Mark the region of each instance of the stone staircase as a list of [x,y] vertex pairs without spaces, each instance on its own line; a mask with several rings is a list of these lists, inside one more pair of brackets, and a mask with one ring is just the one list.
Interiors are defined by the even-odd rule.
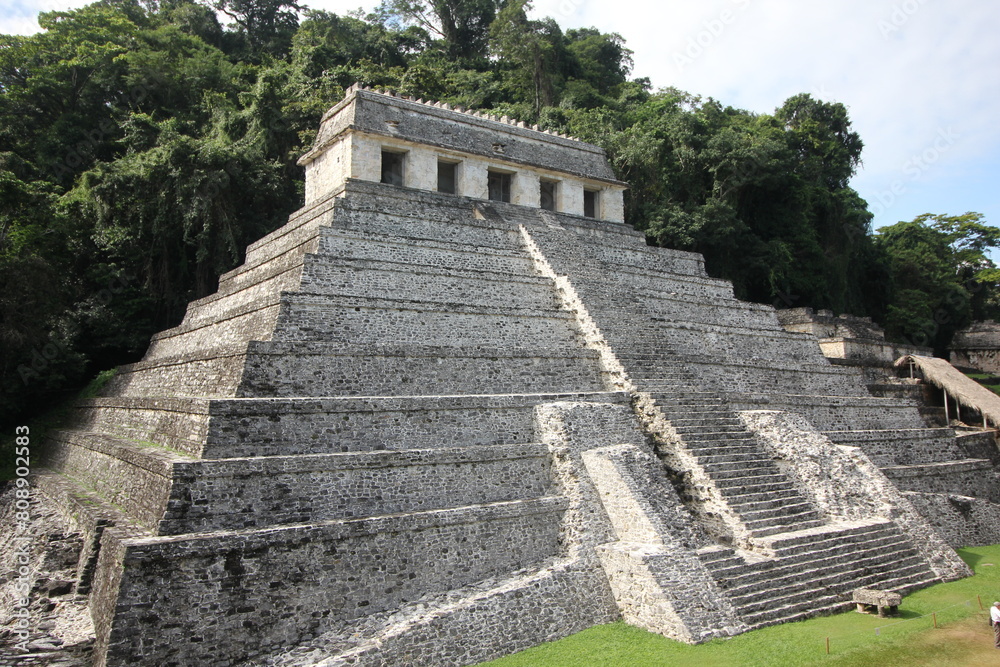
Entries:
[[799,618],[804,614],[830,613],[850,607],[849,594],[854,588],[869,587],[907,592],[937,582],[937,577],[920,554],[892,523],[887,521],[871,521],[852,525],[836,525],[786,532],[761,543],[774,555],[765,559],[756,554],[741,554],[731,549],[712,547],[700,550],[699,555],[737,608],[743,621],[753,628],[785,622]]
[[[904,398],[877,399],[866,393],[858,371],[829,364],[810,335],[785,332],[769,307],[735,301],[729,284],[707,277],[686,253],[656,248],[634,249],[631,255],[603,247],[623,242],[617,234],[588,234],[586,244],[572,243],[574,235],[542,215],[542,225],[521,219],[555,274],[565,276],[620,364],[629,388],[648,399],[641,408],[661,457],[675,470],[674,485],[704,530],[720,544],[699,550],[699,557],[735,607],[741,621],[754,628],[845,608],[851,589],[870,586],[909,590],[940,580],[915,543],[887,519],[873,519],[853,526],[825,518],[739,420],[736,409],[763,409],[772,395],[799,404],[803,398],[817,405],[815,415],[831,409],[828,427],[858,419],[862,443],[887,436],[904,424],[935,443],[955,436],[949,433],[927,433],[914,404]],[[751,392],[762,397],[762,402],[744,400]]]
[[[644,355],[624,355],[620,356],[638,391],[648,393],[657,407],[680,438],[678,446],[691,456],[712,481],[726,504],[740,519],[752,538],[760,538],[796,529],[815,527],[824,523],[821,517],[761,448],[719,394],[705,391],[696,384],[692,374],[664,361],[670,353],[650,354]],[[656,377],[643,377],[645,373]]]

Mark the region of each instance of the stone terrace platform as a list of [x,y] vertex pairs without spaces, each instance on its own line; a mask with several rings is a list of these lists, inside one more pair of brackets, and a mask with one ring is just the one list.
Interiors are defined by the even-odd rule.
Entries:
[[[81,404],[73,427],[54,435],[43,489],[77,516],[82,538],[78,585],[89,591],[98,665],[367,664],[462,665],[483,661],[617,618],[692,643],[846,607],[856,587],[909,589],[965,575],[969,571],[862,451],[870,441],[885,449],[892,429],[921,430],[920,415],[912,401],[867,397],[851,371],[828,364],[808,336],[784,332],[771,308],[736,301],[729,284],[706,276],[700,255],[647,247],[642,234],[620,223],[542,208],[350,178],[322,194],[313,186],[308,204],[283,227],[249,247],[244,265],[223,276],[217,294],[192,303],[181,325],[156,336],[142,361],[122,368],[100,397]],[[574,174],[582,205],[591,180],[615,194],[622,184]],[[953,433],[922,434],[932,447],[953,445]],[[842,433],[861,449],[837,447],[822,431]],[[547,151],[569,140],[534,138]],[[731,393],[763,397],[740,404]],[[394,103],[416,114],[419,102]]]

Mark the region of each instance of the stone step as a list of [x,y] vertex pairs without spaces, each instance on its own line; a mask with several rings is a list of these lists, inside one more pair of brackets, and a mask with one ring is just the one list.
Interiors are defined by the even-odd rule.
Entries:
[[706,565],[727,562],[733,560],[742,560],[732,548],[719,545],[711,545],[711,546],[699,548],[696,552],[697,557]]
[[686,434],[684,438],[685,448],[696,455],[703,452],[712,453],[721,453],[732,448],[740,448],[750,446],[760,448],[756,441],[747,437],[748,433],[745,430],[741,432],[721,433],[699,432]]
[[[661,411],[670,418],[675,425],[698,425],[705,423],[725,423],[729,425],[741,425],[742,423],[731,410],[721,406],[708,408],[701,406],[691,406],[680,409],[673,407],[665,409],[658,405]],[[692,422],[690,424],[684,422]]]
[[740,477],[715,480],[717,486],[722,494],[727,500],[730,493],[737,498],[753,493],[762,493],[776,491],[791,490],[795,488],[785,475],[778,474],[759,477]]
[[[620,308],[625,299],[638,299],[640,303],[647,298],[653,298],[672,293],[674,298],[704,302],[709,301],[728,301],[734,298],[731,283],[717,279],[671,273],[640,273],[630,270],[626,267],[616,267],[612,280],[597,283],[594,276],[589,276],[594,282],[586,286],[587,296],[590,301],[609,308]],[[576,278],[581,280],[582,268]]]
[[522,250],[522,240],[515,225],[477,219],[474,214],[473,203],[466,199],[447,198],[423,199],[420,192],[404,191],[407,197],[399,197],[397,192],[363,192],[359,189],[370,185],[358,182],[346,185],[350,196],[339,200],[333,218],[333,226],[338,229],[377,236],[399,236],[417,241],[445,241],[485,247],[501,251],[514,252]]
[[708,475],[716,482],[737,478],[750,478],[754,479],[774,475],[781,475],[776,466],[771,461],[760,461],[755,463],[743,464],[726,464],[706,465],[702,467]]
[[794,487],[784,491],[773,491],[731,495],[726,495],[726,504],[738,512],[750,512],[782,506],[791,502],[796,502],[802,499],[801,495]]
[[535,409],[537,405],[559,401],[628,404],[629,398],[626,392],[592,392],[588,393],[552,393],[428,396],[246,398],[214,400],[205,409],[211,411],[203,456],[207,458],[223,458],[409,449],[429,449],[460,446],[473,447],[531,442],[536,438]]
[[927,566],[908,544],[888,543],[872,545],[871,555],[847,554],[830,550],[814,554],[812,558],[792,561],[785,559],[776,560],[772,567],[752,566],[748,572],[729,577],[719,576],[720,585],[726,589],[727,595],[748,597],[765,589],[761,589],[762,584],[770,589],[777,589],[789,583],[798,584],[807,573],[832,574],[848,569],[863,569],[872,564],[880,563],[883,570],[890,569],[899,573],[902,569],[918,566],[926,572]]
[[845,596],[841,594],[831,594],[829,595],[814,595],[812,599],[802,602],[786,604],[751,614],[741,614],[740,618],[750,629],[755,629],[800,620],[817,616],[833,614],[848,610],[852,606],[849,600],[845,600]]
[[726,448],[722,453],[708,454],[699,454],[695,456],[698,462],[704,466],[734,462],[761,460],[766,459],[758,447],[748,446],[741,448]]
[[[615,246],[595,244],[588,244],[584,249],[588,259],[613,266],[615,273],[608,274],[617,276],[619,272],[629,271],[651,275],[672,275],[680,274],[705,276],[703,258],[697,254],[681,251],[673,251],[634,244]],[[544,242],[542,249],[545,253]]]
[[750,616],[771,610],[777,603],[779,608],[803,603],[808,604],[815,599],[817,590],[830,589],[838,590],[839,595],[849,596],[851,590],[869,585],[867,582],[878,581],[888,575],[897,580],[925,577],[927,572],[926,565],[899,568],[890,563],[885,563],[881,572],[873,573],[869,567],[855,567],[847,570],[839,569],[829,572],[817,571],[815,576],[797,581],[794,586],[788,588],[779,586],[767,589],[763,589],[732,597],[742,615]]
[[115,376],[101,389],[104,396],[155,397],[183,398],[188,397],[233,397],[241,379],[246,361],[247,342],[203,349],[191,353],[143,360],[135,363],[119,366]]
[[791,553],[783,553],[748,563],[742,562],[732,569],[728,569],[729,565],[713,569],[716,577],[729,580],[742,576],[767,578],[774,567],[800,567],[814,561],[826,558],[832,555],[845,559],[854,558],[858,553],[871,551],[877,554],[884,550],[909,549],[912,555],[912,548],[904,537],[897,533],[881,530],[862,532],[842,532],[826,530],[825,534],[827,539],[813,544],[807,549]]
[[766,519],[758,519],[750,521],[743,521],[743,524],[754,538],[763,538],[805,528],[825,526],[825,521],[814,511],[791,515],[781,515]]
[[196,458],[202,455],[210,420],[209,411],[209,401],[199,399],[143,398],[104,397],[82,400],[74,404],[72,415],[67,426],[67,430],[88,431],[104,433],[123,440],[153,442]]
[[113,505],[121,508],[133,522],[152,531],[162,517],[173,482],[173,466],[179,462],[192,461],[191,458],[152,444],[129,441],[106,434],[73,430],[55,430],[48,435],[48,452],[43,464],[51,470],[67,477],[83,487],[91,490]]
[[405,262],[416,267],[451,267],[460,269],[488,271],[516,276],[537,277],[533,261],[524,251],[512,252],[440,240],[428,240],[369,234],[334,228],[323,227],[321,233],[317,253],[321,260],[325,258],[338,261],[343,258]]
[[741,423],[739,424],[708,424],[704,426],[674,426],[674,430],[687,439],[686,436],[691,436],[700,440],[710,439],[714,440],[724,436],[729,439],[733,438],[744,439],[749,433]]
[[689,434],[684,439],[685,449],[696,456],[720,454],[732,451],[738,451],[749,447],[757,451],[761,451],[760,446],[754,439],[747,437],[732,436],[726,437],[720,437],[716,439],[703,438],[701,434]]
[[515,347],[493,348],[481,346],[441,347],[422,345],[371,345],[357,346],[337,343],[295,342],[254,343],[249,346],[244,375],[236,397],[413,396],[501,393],[569,393],[603,391],[605,387],[598,353],[592,350]]
[[715,427],[736,427],[743,428],[743,422],[731,412],[721,410],[713,411],[665,411],[661,410],[675,428],[692,428],[707,429],[714,431]]
[[351,297],[375,296],[403,300],[484,306],[484,305],[536,309],[552,309],[561,307],[551,279],[534,276],[517,276],[489,271],[461,269],[455,267],[415,266],[406,262],[339,258],[336,263],[315,255],[306,255],[303,272],[301,291],[317,294],[333,294]]
[[845,528],[837,526],[830,530],[820,531],[802,531],[770,540],[766,544],[767,548],[783,557],[820,548],[830,545],[843,545],[852,543],[863,542],[879,535],[891,535],[901,539],[905,539],[890,521],[875,521]]
[[551,486],[550,458],[547,446],[539,444],[510,445],[243,458],[174,463],[172,493],[157,531],[162,535],[256,528],[269,526],[368,517],[537,498],[548,494]]
[[[281,292],[298,290],[300,283],[300,265],[292,270],[284,270],[253,284],[227,291],[221,289],[209,296],[189,303],[180,326],[191,328],[213,324],[218,321],[231,318],[239,314],[279,303]],[[152,338],[159,336],[166,332],[160,332]]]
[[489,347],[517,346],[528,340],[537,347],[582,347],[579,336],[575,329],[576,320],[570,312],[554,309],[540,310],[479,305],[448,304],[432,301],[410,301],[398,299],[293,293],[283,295],[281,311],[274,326],[273,341],[305,341],[384,344],[388,343],[462,346],[481,345]]
[[661,410],[666,414],[681,414],[684,410],[695,412],[709,412],[719,410],[730,410],[728,403],[720,398],[710,401],[706,399],[698,398],[668,398],[666,394],[660,393],[652,393],[651,396]]
[[698,462],[707,470],[714,471],[727,471],[760,467],[774,467],[775,463],[771,458],[758,450],[738,453],[729,453],[725,459],[720,459],[716,456],[697,457]]
[[[579,625],[565,622],[565,610],[572,609],[575,618],[584,619],[584,625],[596,625],[615,621],[614,602],[606,596],[607,585],[600,568],[574,559],[551,559],[505,577],[487,580],[437,596],[426,596],[390,611],[365,617],[356,623],[337,628],[269,658],[267,664],[273,667],[300,667],[307,665],[384,664],[442,665],[446,655],[450,664],[476,665],[506,655],[514,648],[534,646],[576,631]],[[504,637],[503,645],[493,642],[470,642],[468,638],[482,629],[482,619],[488,619],[493,636]]]
[[741,518],[747,523],[758,520],[781,516],[801,516],[805,514],[816,514],[816,510],[810,502],[790,502],[790,503],[750,510],[743,507],[739,507],[739,513]]
[[333,211],[342,201],[331,193],[329,197],[319,200],[292,213],[284,225],[248,245],[245,252],[246,259],[245,264],[251,264],[269,260],[277,254],[300,245],[308,238],[316,235],[316,229],[322,225],[328,225],[332,222]]
[[[246,263],[220,276],[216,295],[194,302],[194,307],[203,307],[213,300],[259,286],[267,286],[278,284],[297,285],[300,279],[305,255],[317,251],[319,243],[319,227],[317,227],[311,237],[300,246],[289,249],[272,257],[255,262]],[[274,292],[269,289],[268,293]]]
[[220,312],[214,321],[206,321],[207,317],[196,323],[186,322],[175,328],[163,331],[153,336],[143,361],[150,361],[163,358],[175,358],[182,357],[191,351],[244,345],[251,340],[270,340],[281,309],[280,301],[269,298],[259,300],[256,304],[241,307],[232,312]]
[[[343,622],[394,609],[424,596],[442,594],[494,577],[509,577],[514,572],[549,561],[560,554],[560,520],[568,505],[563,498],[551,497],[450,509],[274,527],[262,530],[227,531],[129,540],[121,566],[129,577],[155,581],[140,600],[120,600],[127,613],[120,627],[124,637],[134,636],[143,629],[137,616],[143,609],[156,608],[159,622],[169,627],[190,622],[190,605],[178,605],[176,600],[193,600],[218,587],[227,563],[244,567],[223,580],[225,586],[238,576],[238,599],[219,596],[216,614],[227,619],[225,626],[207,624],[198,630],[207,644],[232,644],[232,629],[253,624],[254,639],[275,647],[297,644]],[[168,664],[176,639],[173,635],[148,634],[141,647],[125,642],[116,657],[121,664]],[[278,614],[261,624],[260,607],[246,604],[246,599],[267,599],[277,595],[296,604],[296,613]],[[304,619],[324,619],[331,609],[337,616],[303,630]],[[281,572],[307,574],[279,577]],[[208,578],[192,574],[216,573]]]

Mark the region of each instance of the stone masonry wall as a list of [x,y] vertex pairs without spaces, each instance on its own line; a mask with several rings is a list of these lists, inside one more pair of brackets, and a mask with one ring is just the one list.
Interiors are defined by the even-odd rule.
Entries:
[[905,496],[947,542],[953,547],[982,546],[1000,543],[1000,505],[982,499],[947,493],[932,493],[904,492]]
[[[116,540],[112,533],[104,534],[102,580],[96,581],[94,610],[99,642],[106,638],[107,665],[155,664],[162,665],[213,664],[221,667],[255,655],[265,655],[320,634],[333,619],[350,619],[385,610],[426,593],[453,589],[554,555],[558,548],[558,514],[566,505],[554,498],[526,504],[499,504],[435,512],[428,515],[403,515],[275,529],[263,532]],[[190,632],[192,613],[199,617],[198,630]],[[256,641],[245,642],[250,627]],[[507,544],[509,549],[495,550],[495,544]]]
[[523,444],[487,447],[276,457],[260,459],[227,459],[215,462],[182,463],[174,466],[173,494],[157,531],[163,535],[322,521],[411,512],[541,497],[549,491],[549,461],[546,449],[539,445]]

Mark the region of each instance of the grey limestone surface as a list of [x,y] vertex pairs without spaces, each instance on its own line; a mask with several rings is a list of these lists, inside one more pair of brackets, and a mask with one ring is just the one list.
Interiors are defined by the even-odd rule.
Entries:
[[[319,193],[283,227],[248,247],[245,264],[221,277],[218,293],[190,304],[183,323],[156,336],[143,360],[120,369],[101,395],[76,407],[73,425],[53,435],[39,488],[64,514],[77,551],[74,584],[93,620],[93,665],[466,665],[620,618],[683,641],[696,642],[843,608],[854,588],[869,586],[908,590],[967,573],[947,543],[995,538],[995,446],[987,435],[961,442],[950,429],[929,428],[906,392],[875,398],[861,369],[830,364],[810,333],[787,331],[772,307],[735,300],[730,283],[707,276],[700,254],[647,246],[642,233],[620,223],[349,177]],[[330,159],[343,130],[484,158],[502,143],[506,163],[566,172],[620,189],[600,148],[418,101],[353,88],[353,103],[328,113],[310,160]]]

